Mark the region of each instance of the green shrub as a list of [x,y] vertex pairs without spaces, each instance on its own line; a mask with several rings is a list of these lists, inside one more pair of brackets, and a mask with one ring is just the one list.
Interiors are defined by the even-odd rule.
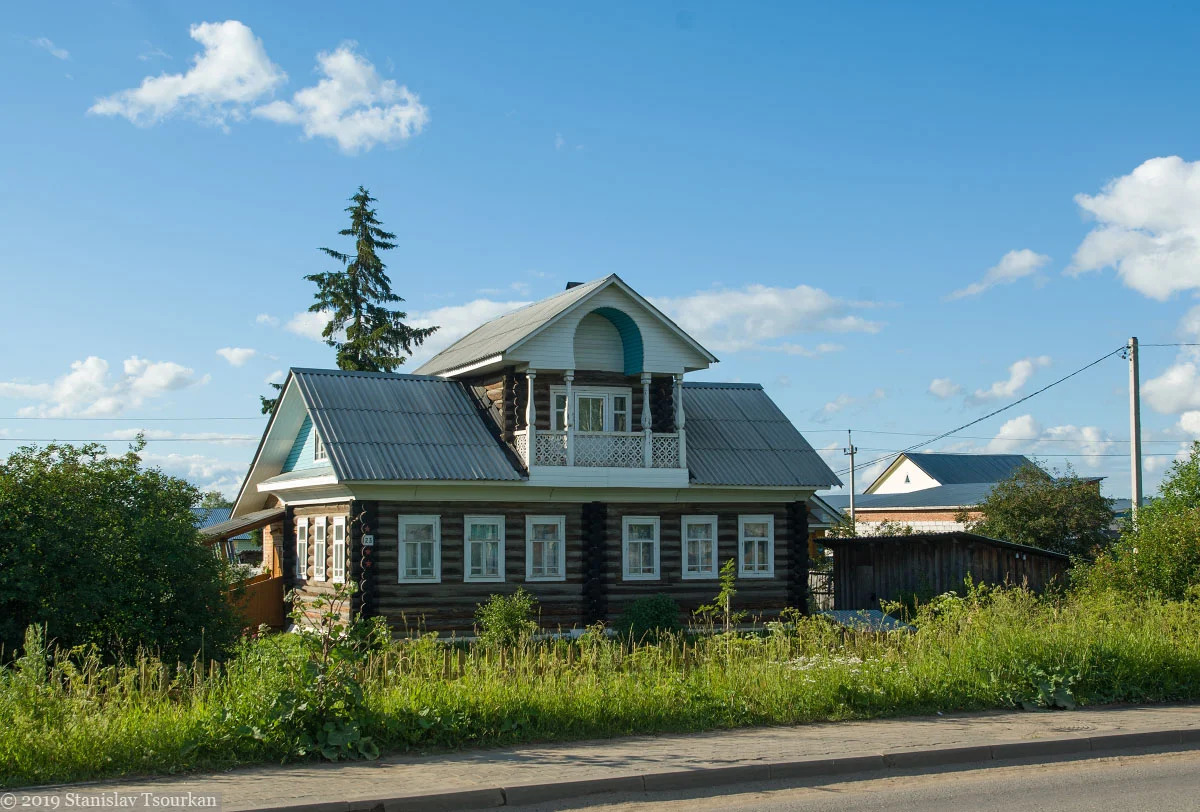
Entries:
[[511,646],[529,638],[539,628],[536,621],[537,599],[523,588],[519,588],[516,592],[508,596],[497,594],[492,595],[487,602],[479,605],[475,613],[478,639],[485,645],[494,646]]
[[676,601],[668,595],[661,593],[636,599],[626,607],[615,624],[615,630],[623,639],[630,639],[636,642],[653,642],[661,638],[664,634],[678,631],[683,628],[680,619],[680,608]]

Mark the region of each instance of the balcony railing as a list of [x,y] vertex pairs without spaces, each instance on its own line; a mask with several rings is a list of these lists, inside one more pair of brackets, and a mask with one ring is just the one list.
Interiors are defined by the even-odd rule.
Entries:
[[527,466],[558,466],[632,468],[682,468],[678,433],[606,432],[574,432],[570,439],[566,431],[535,430],[531,449],[527,431],[515,432],[514,447]]

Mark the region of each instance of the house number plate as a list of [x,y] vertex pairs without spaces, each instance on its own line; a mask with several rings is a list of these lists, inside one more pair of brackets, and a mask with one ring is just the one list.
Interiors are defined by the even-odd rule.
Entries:
[[375,539],[374,534],[364,534],[361,540],[363,546],[369,547],[374,545]]

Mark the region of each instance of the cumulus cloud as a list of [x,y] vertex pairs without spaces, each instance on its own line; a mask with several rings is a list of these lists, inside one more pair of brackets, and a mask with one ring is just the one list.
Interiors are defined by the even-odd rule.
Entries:
[[286,374],[284,370],[275,370],[263,380],[267,384],[279,383],[279,384],[283,383],[286,378]]
[[355,42],[346,42],[331,52],[322,52],[317,55],[318,69],[323,76],[316,85],[299,90],[290,101],[279,100],[255,108],[253,114],[279,123],[300,125],[306,138],[322,137],[334,140],[344,152],[354,153],[380,145],[395,145],[419,133],[429,121],[428,110],[406,86],[380,77],[373,64],[355,52]]
[[134,356],[122,362],[122,374],[114,377],[107,361],[95,355],[73,363],[70,371],[51,382],[33,383],[13,381],[0,382],[0,396],[35,402],[17,412],[22,416],[77,417],[116,415],[128,408],[140,406],[147,400],[195,385],[206,383],[209,377],[198,378],[193,370],[173,362],[154,362]]
[[55,58],[64,61],[70,59],[70,54],[68,50],[57,46],[49,38],[43,37],[40,37],[30,40],[31,44],[47,52]]
[[247,468],[245,462],[229,462],[201,454],[188,454],[170,453],[166,454],[142,453],[142,460],[147,466],[159,468],[165,473],[185,479],[204,491],[216,490],[228,497],[234,497]]
[[857,399],[847,393],[843,393],[838,395],[835,399],[827,402],[814,414],[814,419],[818,422],[826,422],[836,415],[857,402]]
[[418,365],[485,322],[498,316],[526,306],[531,303],[526,301],[502,301],[480,298],[461,305],[449,306],[413,314],[410,320],[413,326],[423,327],[434,326],[440,327],[413,355],[412,362]]
[[1174,364],[1160,375],[1147,381],[1142,384],[1142,395],[1146,403],[1157,412],[1165,414],[1173,414],[1189,410],[1200,409],[1200,373],[1194,361],[1183,361]]
[[256,443],[260,439],[259,435],[239,434],[231,434],[220,432],[176,432],[171,430],[147,428],[132,428],[109,431],[105,436],[107,440],[135,440],[140,433],[148,440],[181,440],[191,442],[210,442],[220,445],[244,445]]
[[931,381],[928,392],[938,398],[945,399],[956,396],[963,391],[962,386],[954,382],[949,378],[936,378]]
[[799,333],[828,332],[842,333],[853,332],[877,333],[884,325],[869,320],[853,311],[873,306],[869,303],[853,302],[835,297],[823,290],[806,285],[784,288],[753,284],[740,289],[722,289],[699,292],[688,296],[655,298],[653,303],[668,314],[685,330],[716,352],[736,352],[750,350],[771,350],[786,352],[795,345],[782,340]]
[[1082,454],[1085,462],[1091,467],[1098,467],[1103,464],[1103,456],[1116,447],[1110,435],[1098,426],[1076,426],[1072,424],[1044,427],[1029,413],[1011,419],[1004,423],[994,438],[987,443],[985,450],[989,453],[1021,453],[1034,455],[1059,453]]
[[138,87],[121,91],[97,100],[89,110],[93,114],[122,116],[137,125],[150,125],[176,113],[183,113],[223,126],[229,121],[243,118],[249,106],[269,95],[287,79],[286,74],[269,59],[262,42],[247,26],[235,19],[217,23],[201,23],[190,26],[190,36],[203,46],[203,51],[193,59],[193,66],[186,73],[166,74],[145,78]]
[[257,354],[256,349],[236,347],[225,347],[217,350],[216,353],[223,358],[230,364],[235,367],[241,367]]
[[976,390],[971,397],[972,401],[978,403],[1003,398],[1015,396],[1033,376],[1036,369],[1050,365],[1052,359],[1048,356],[1023,358],[1009,366],[1009,376],[1006,380],[994,382],[989,388]]
[[273,315],[265,313],[261,313],[256,316],[255,322],[260,325],[264,325],[272,327],[278,326],[280,322],[279,318]]
[[988,269],[980,280],[953,292],[945,298],[953,300],[977,295],[995,286],[1009,284],[1034,274],[1051,260],[1048,256],[1037,253],[1029,249],[1021,249],[1007,252],[996,265]]
[[1130,173],[1112,180],[1096,195],[1078,194],[1074,200],[1097,223],[1077,249],[1067,273],[1076,274],[1113,267],[1127,286],[1151,298],[1164,300],[1176,292],[1200,289],[1200,162],[1187,162],[1177,156],[1148,159]]
[[297,335],[317,341],[325,341],[322,332],[330,321],[330,315],[325,311],[303,311],[295,314],[285,325],[285,329]]

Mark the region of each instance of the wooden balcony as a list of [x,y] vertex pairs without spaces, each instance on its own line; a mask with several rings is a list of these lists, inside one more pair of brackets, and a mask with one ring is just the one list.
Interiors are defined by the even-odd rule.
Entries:
[[680,434],[676,433],[628,432],[574,432],[538,430],[533,434],[533,446],[531,450],[528,431],[516,431],[514,438],[514,448],[528,467],[647,468],[680,469],[686,467],[681,452]]

